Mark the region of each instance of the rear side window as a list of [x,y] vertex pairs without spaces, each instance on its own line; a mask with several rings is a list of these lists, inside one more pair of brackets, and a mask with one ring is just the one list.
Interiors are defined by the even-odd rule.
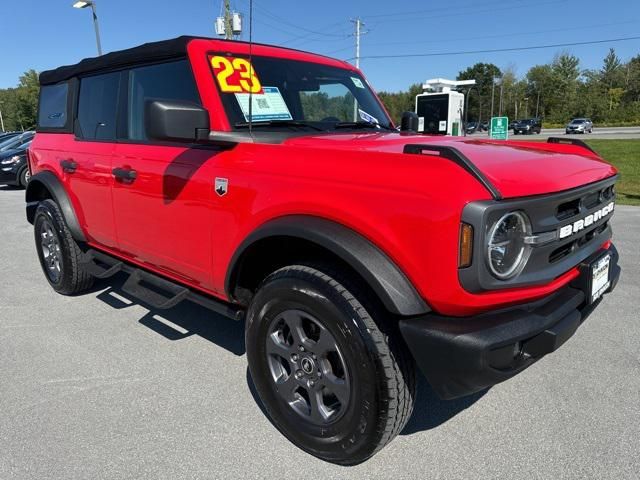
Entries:
[[120,72],[105,74],[82,78],[80,82],[80,88],[78,110],[78,136],[84,139],[97,140],[112,140],[116,138],[116,128],[117,108],[119,92]]
[[147,139],[145,132],[145,121],[144,117],[145,105],[148,100],[176,100],[193,102],[199,105],[201,102],[189,64],[185,59],[168,63],[147,66],[131,69],[129,74],[128,97],[128,116],[127,139],[146,141]]
[[38,127],[46,129],[51,128],[63,128],[67,125],[68,111],[68,101],[69,87],[67,83],[62,83],[55,85],[50,85],[42,86],[40,93],[40,98],[38,118]]

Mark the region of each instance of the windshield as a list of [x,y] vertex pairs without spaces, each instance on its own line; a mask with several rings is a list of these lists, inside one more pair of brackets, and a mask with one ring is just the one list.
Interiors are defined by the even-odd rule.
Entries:
[[580,124],[585,123],[585,120],[583,119],[575,119],[570,123],[575,124]]
[[0,151],[6,151],[17,147],[31,139],[31,135],[25,135],[23,134],[9,139],[1,143],[0,144]]
[[[391,128],[391,123],[386,113],[364,79],[353,71],[309,62],[269,57],[253,57],[251,65],[246,58],[211,55],[209,59],[223,103],[231,125],[237,129],[246,128],[249,117],[249,97],[252,90],[251,118],[254,126],[267,126],[271,128],[307,128],[317,130],[329,130],[348,127],[369,128]],[[252,66],[255,76],[253,80],[248,72]]]

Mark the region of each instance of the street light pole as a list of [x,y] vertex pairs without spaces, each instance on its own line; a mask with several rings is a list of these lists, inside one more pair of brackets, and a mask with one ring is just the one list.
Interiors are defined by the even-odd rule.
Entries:
[[0,125],[2,129],[2,132],[5,132],[5,128],[3,119],[1,107],[0,110]]
[[74,8],[82,9],[87,7],[91,7],[94,25],[98,55],[101,56],[102,54],[101,42],[100,37],[98,19],[96,11],[96,5],[94,0],[88,1],[78,1],[73,4]]
[[492,86],[491,101],[490,118],[493,118],[494,110],[494,104],[495,84],[495,77],[492,77]]

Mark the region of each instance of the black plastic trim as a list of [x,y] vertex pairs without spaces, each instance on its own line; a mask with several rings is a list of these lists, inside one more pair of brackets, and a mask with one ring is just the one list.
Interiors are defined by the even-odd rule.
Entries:
[[457,149],[450,146],[422,144],[406,144],[402,153],[409,154],[422,154],[424,150],[438,152],[440,157],[450,160],[460,166],[476,178],[491,194],[494,200],[501,200],[502,196],[500,192],[473,162]]
[[431,310],[405,275],[389,257],[371,242],[346,226],[322,218],[300,215],[292,215],[273,220],[261,226],[248,236],[237,249],[228,268],[225,285],[227,295],[232,298],[244,253],[256,242],[271,237],[293,237],[303,239],[316,244],[334,253],[353,268],[369,285],[391,313],[405,316],[425,314]]
[[65,221],[74,239],[81,242],[85,242],[86,238],[81,228],[71,202],[61,182],[56,175],[49,171],[43,171],[32,176],[29,182],[26,192],[26,214],[28,222],[33,224],[35,215],[35,211],[40,200],[34,193],[39,186],[43,187],[50,193],[52,198],[59,206]]
[[[471,317],[457,318],[431,314],[399,321],[400,331],[418,366],[438,395],[444,399],[456,398],[480,391],[515,376],[544,356],[556,350],[574,334],[577,329],[599,304],[602,298],[591,304],[586,301],[587,293],[583,277],[590,272],[586,267],[577,280],[546,297],[538,301]],[[611,285],[606,293],[610,292],[616,287],[621,272],[615,247],[611,246],[610,280]],[[607,252],[600,250],[585,261],[585,266],[596,260]]]
[[155,100],[150,99],[145,102],[145,128],[148,137],[155,140],[168,141],[183,141],[192,142],[208,139],[210,131],[208,111],[201,106],[192,102],[184,101],[159,99]]
[[567,144],[581,147],[586,149],[592,153],[598,155],[598,153],[585,142],[579,139],[570,138],[554,137],[550,137],[547,139],[547,143],[556,144]]
[[[602,189],[614,184],[620,177],[616,175],[606,179],[569,190],[542,195],[497,201],[492,200],[473,202],[466,205],[462,212],[461,221],[474,226],[473,253],[474,263],[469,267],[459,269],[458,274],[462,287],[469,292],[474,292],[540,285],[550,282],[572,268],[590,255],[612,236],[612,231],[610,226],[593,238],[579,249],[556,262],[550,264],[548,260],[551,252],[575,240],[573,236],[544,245],[534,247],[525,267],[518,276],[507,280],[499,280],[490,273],[485,252],[486,237],[491,226],[504,214],[511,211],[524,211],[530,219],[534,235],[557,230],[558,227],[569,223],[573,220],[583,217],[602,206],[582,210],[575,216],[561,221],[555,216],[558,205],[583,196],[593,190]],[[586,228],[584,233],[594,230],[610,220],[612,214]]]

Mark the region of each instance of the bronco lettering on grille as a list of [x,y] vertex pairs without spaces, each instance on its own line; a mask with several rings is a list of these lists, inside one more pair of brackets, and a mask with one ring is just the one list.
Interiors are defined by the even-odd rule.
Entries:
[[559,230],[559,238],[562,239],[573,235],[586,228],[612,213],[614,209],[614,202],[612,202],[598,210],[571,224],[563,226]]

